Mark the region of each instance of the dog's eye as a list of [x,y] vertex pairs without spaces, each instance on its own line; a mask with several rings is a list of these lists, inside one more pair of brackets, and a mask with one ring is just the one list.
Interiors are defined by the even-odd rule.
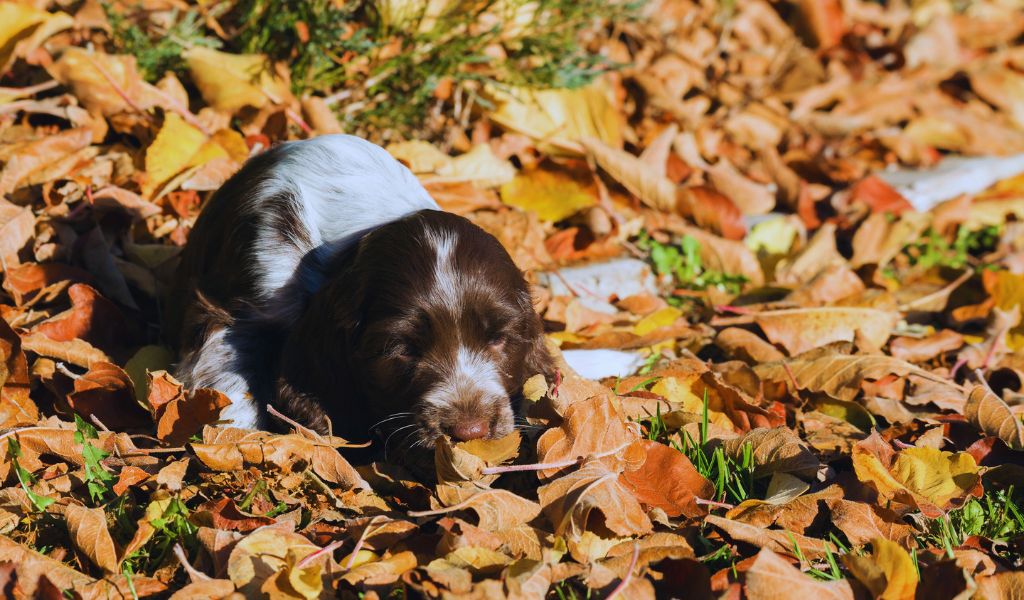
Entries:
[[507,340],[505,334],[501,333],[497,333],[490,336],[488,343],[489,347],[496,349],[502,348],[505,344]]

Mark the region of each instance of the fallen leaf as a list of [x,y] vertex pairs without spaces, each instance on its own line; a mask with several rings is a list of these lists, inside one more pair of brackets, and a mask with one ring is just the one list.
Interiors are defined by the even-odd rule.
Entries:
[[286,82],[271,73],[267,68],[267,57],[254,54],[232,54],[196,45],[182,53],[192,78],[206,102],[215,109],[233,115],[246,106],[260,108],[270,103],[279,104],[290,96]]
[[301,559],[320,549],[308,541],[305,537],[276,525],[272,525],[257,529],[237,543],[232,550],[228,562],[227,573],[231,581],[243,595],[249,597],[257,595],[265,581],[287,568],[289,551]]
[[844,556],[844,562],[854,576],[877,598],[884,600],[914,600],[919,577],[915,564],[908,553],[899,545],[883,538],[872,539],[872,551],[870,555],[862,556],[850,555]]
[[67,400],[72,409],[87,419],[94,417],[106,426],[118,430],[149,425],[151,421],[150,416],[135,400],[132,382],[125,371],[113,364],[106,362],[96,362],[91,365],[88,372],[74,380],[74,391],[67,396]]
[[746,597],[752,600],[787,600],[796,596],[832,600],[851,600],[855,597],[849,583],[844,579],[828,582],[818,581],[803,573],[789,562],[767,548],[763,548],[758,554],[755,561],[746,572],[745,581]]
[[699,473],[689,460],[683,453],[651,440],[642,440],[642,444],[646,454],[643,464],[636,470],[628,469],[619,475],[619,479],[642,505],[663,509],[669,517],[677,517],[681,515],[688,517],[699,517],[707,513],[706,509],[695,502],[696,499],[710,499],[714,496],[715,486]]
[[627,486],[620,481],[618,472],[610,470],[599,462],[590,461],[577,470],[540,487],[538,493],[542,510],[553,526],[555,535],[576,539],[587,531],[595,512],[604,516],[603,525],[612,532],[620,536],[641,535],[651,532],[652,524]]
[[109,574],[117,573],[119,562],[113,540],[107,527],[106,516],[103,510],[99,508],[87,508],[81,505],[71,504],[66,509],[65,515],[69,532],[73,546],[87,558],[90,562]]
[[1024,449],[1024,428],[1018,415],[1014,413],[1006,403],[985,386],[976,386],[969,394],[963,412],[968,421],[987,435],[1000,438],[1012,449],[1020,450]]
[[216,390],[200,388],[181,398],[177,398],[166,403],[159,415],[157,425],[157,437],[163,441],[176,446],[186,441],[194,434],[200,431],[202,427],[216,421],[221,411],[231,403],[229,398]]
[[535,213],[543,221],[556,222],[568,218],[583,209],[596,204],[597,198],[572,177],[559,171],[544,169],[536,169],[519,173],[510,181],[501,186],[501,199],[507,205]]

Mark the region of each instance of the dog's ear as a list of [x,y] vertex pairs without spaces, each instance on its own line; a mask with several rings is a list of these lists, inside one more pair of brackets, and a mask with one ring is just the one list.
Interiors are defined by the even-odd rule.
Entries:
[[326,433],[328,419],[334,433],[353,440],[366,438],[366,427],[361,428],[363,408],[359,406],[360,393],[351,362],[351,350],[355,345],[359,327],[362,321],[360,313],[362,295],[358,285],[348,285],[348,277],[342,275],[334,277],[312,296],[308,305],[299,319],[289,331],[280,356],[276,393],[276,403],[282,412],[321,433]]
[[551,380],[555,372],[554,362],[548,349],[540,317],[533,314],[533,325],[530,332],[531,337],[524,362],[525,377],[530,377],[539,373],[544,375],[547,380]]

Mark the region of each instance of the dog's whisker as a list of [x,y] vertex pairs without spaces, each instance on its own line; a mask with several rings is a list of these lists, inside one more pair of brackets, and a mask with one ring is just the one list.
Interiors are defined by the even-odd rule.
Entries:
[[391,439],[398,433],[404,430],[411,429],[415,428],[417,424],[413,423],[397,429],[391,432],[385,441],[384,448],[384,453],[385,459],[388,455],[388,447]]

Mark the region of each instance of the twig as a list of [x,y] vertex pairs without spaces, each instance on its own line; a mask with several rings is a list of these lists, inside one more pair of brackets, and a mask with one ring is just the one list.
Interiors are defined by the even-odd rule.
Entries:
[[301,569],[307,566],[315,560],[325,554],[330,553],[344,544],[346,540],[340,539],[308,555],[296,564],[296,569]]
[[74,380],[79,380],[82,376],[73,372],[62,362],[55,362],[55,369],[65,375]]
[[90,414],[90,420],[101,430],[107,432],[112,431],[106,426],[102,422],[95,414]]
[[782,366],[784,370],[790,379],[794,387],[794,393],[799,392],[801,388],[800,387],[788,363],[783,362]]
[[325,439],[320,434],[313,430],[300,424],[276,410],[272,405],[268,404],[267,407],[267,412],[271,415],[281,420],[294,428],[298,431],[301,431],[311,436],[316,440],[321,442],[326,443]]
[[625,443],[614,449],[599,453],[580,457],[573,459],[568,459],[546,463],[540,463],[520,465],[511,465],[491,467],[486,467],[481,470],[482,474],[487,475],[500,474],[510,472],[533,471],[539,471],[564,468],[580,464],[589,459],[596,458],[601,458],[613,455],[624,449],[634,442],[630,441]]
[[173,552],[181,565],[188,574],[192,583],[211,580],[212,578],[194,567],[190,564],[180,543],[176,543],[173,548]]
[[90,56],[86,54],[86,58],[90,63],[101,75],[114,90],[125,102],[132,109],[148,117],[148,113],[141,107],[129,96],[103,67]]
[[695,497],[694,500],[695,504],[699,505],[703,505],[712,506],[729,510],[735,508],[735,505],[727,503]]
[[[356,543],[344,567],[346,571],[351,570],[359,552],[370,534],[370,526],[379,518],[387,518],[382,515],[378,515],[373,517],[364,529]],[[380,527],[374,529],[374,533],[381,528]]]
[[633,572],[638,562],[640,550],[639,543],[635,542],[631,562],[625,575],[620,582],[611,592],[607,597],[606,600],[612,600],[615,598],[627,588],[633,576]]
[[972,268],[968,268],[961,276],[946,286],[937,291],[906,303],[898,307],[899,310],[905,312],[917,306],[921,305],[950,294],[965,281],[971,277],[976,271]]

